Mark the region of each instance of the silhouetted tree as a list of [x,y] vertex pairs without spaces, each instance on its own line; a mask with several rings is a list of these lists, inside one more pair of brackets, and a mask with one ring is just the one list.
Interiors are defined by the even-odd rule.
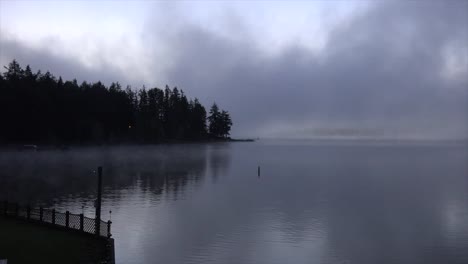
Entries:
[[189,110],[190,118],[189,116],[190,125],[189,123],[191,133],[190,137],[196,139],[203,138],[207,136],[207,131],[206,120],[207,120],[205,108],[199,102],[197,98],[195,98],[195,100],[190,102],[190,112]]
[[219,131],[222,137],[227,137],[229,136],[232,124],[232,121],[228,112],[224,110],[222,110],[220,116],[220,131]]
[[225,138],[230,134],[230,130],[232,125],[232,122],[229,113],[224,110],[220,110],[215,102],[210,109],[210,114],[208,118],[210,124],[209,125],[209,133],[214,137],[221,137]]
[[219,122],[220,116],[219,109],[216,103],[212,103],[214,104],[211,106],[208,118],[209,124],[209,131],[210,135],[214,137],[218,137],[220,134]]

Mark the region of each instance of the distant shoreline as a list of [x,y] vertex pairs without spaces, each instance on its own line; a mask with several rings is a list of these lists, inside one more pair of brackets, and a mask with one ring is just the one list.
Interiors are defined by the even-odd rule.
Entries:
[[71,148],[78,147],[95,147],[118,146],[140,146],[163,145],[190,144],[213,143],[245,142],[255,142],[255,139],[245,138],[210,138],[212,139],[194,140],[165,140],[157,142],[127,142],[85,143],[69,143],[71,144],[59,143],[54,144],[46,143],[42,144],[38,143],[36,144],[29,142],[23,144],[21,143],[4,143],[0,144],[0,149],[9,149],[29,151],[34,150],[49,150],[53,149],[58,150],[67,150]]

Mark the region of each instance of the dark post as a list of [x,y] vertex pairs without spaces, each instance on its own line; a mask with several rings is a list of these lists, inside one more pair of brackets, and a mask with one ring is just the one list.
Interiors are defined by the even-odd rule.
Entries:
[[4,202],[4,215],[7,216],[8,208],[8,202],[6,199]]
[[68,229],[69,225],[69,211],[66,211],[65,220],[65,225]]
[[110,238],[111,236],[111,223],[113,223],[109,220],[107,223],[107,237]]
[[102,186],[102,167],[98,167],[98,183],[97,194],[96,209],[95,228],[95,234],[98,235],[100,234],[100,230],[101,212],[101,206]]
[[27,219],[30,220],[31,212],[31,208],[28,204],[27,209]]
[[15,217],[18,217],[19,206],[16,202],[15,207],[15,214],[14,212]]
[[42,223],[43,219],[43,209],[44,208],[40,207],[40,219],[39,219]]
[[80,214],[80,231],[83,231],[84,215],[83,214]]
[[52,209],[52,224],[55,224],[56,214],[55,209]]

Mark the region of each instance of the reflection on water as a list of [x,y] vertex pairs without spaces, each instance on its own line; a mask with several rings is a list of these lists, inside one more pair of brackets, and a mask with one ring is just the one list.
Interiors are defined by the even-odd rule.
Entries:
[[[153,196],[169,195],[174,199],[183,194],[184,190],[188,183],[195,183],[202,179],[206,173],[208,145],[179,145],[175,147],[166,145],[145,147],[79,148],[73,151],[9,152],[3,152],[0,158],[0,199],[4,199],[48,206],[68,200],[74,200],[79,199],[92,201],[96,192],[96,166],[104,166],[104,183],[105,195],[110,195],[115,199],[120,199],[121,193],[134,189],[145,192],[150,192]],[[229,161],[224,161],[223,165],[227,165]]]
[[[68,151],[24,152],[3,152],[0,158],[0,199],[29,201],[63,210],[82,211],[92,216],[96,182],[93,170],[101,164],[104,168],[103,218],[109,218],[112,209],[113,232],[116,243],[116,255],[118,263],[322,263],[330,264],[403,263],[468,263],[468,147],[456,145],[421,144],[417,145],[316,143],[312,142],[267,142],[254,143],[166,145],[141,147],[83,148]],[[261,178],[257,177],[257,166],[262,168]]]
[[230,152],[229,145],[225,144],[221,144],[217,145],[212,145],[209,152],[209,162],[211,171],[211,175],[214,182],[220,175],[224,175],[229,167],[230,163]]

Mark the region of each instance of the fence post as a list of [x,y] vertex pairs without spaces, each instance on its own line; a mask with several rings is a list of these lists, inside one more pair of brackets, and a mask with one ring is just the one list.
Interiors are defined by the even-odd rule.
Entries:
[[7,216],[8,210],[8,202],[6,199],[4,202],[4,215]]
[[17,217],[18,217],[19,206],[17,202],[15,205],[14,216]]
[[40,215],[39,219],[42,223],[43,219],[43,209],[44,208],[40,207]]
[[65,225],[68,229],[69,225],[69,211],[66,211],[65,220]]
[[80,214],[80,231],[83,231],[84,217],[84,215],[82,214]]
[[56,214],[55,209],[56,208],[52,209],[52,224],[55,224]]
[[107,237],[110,238],[111,236],[111,223],[113,223],[109,220],[107,223]]
[[31,210],[31,208],[29,204],[27,207],[27,219],[30,220]]

